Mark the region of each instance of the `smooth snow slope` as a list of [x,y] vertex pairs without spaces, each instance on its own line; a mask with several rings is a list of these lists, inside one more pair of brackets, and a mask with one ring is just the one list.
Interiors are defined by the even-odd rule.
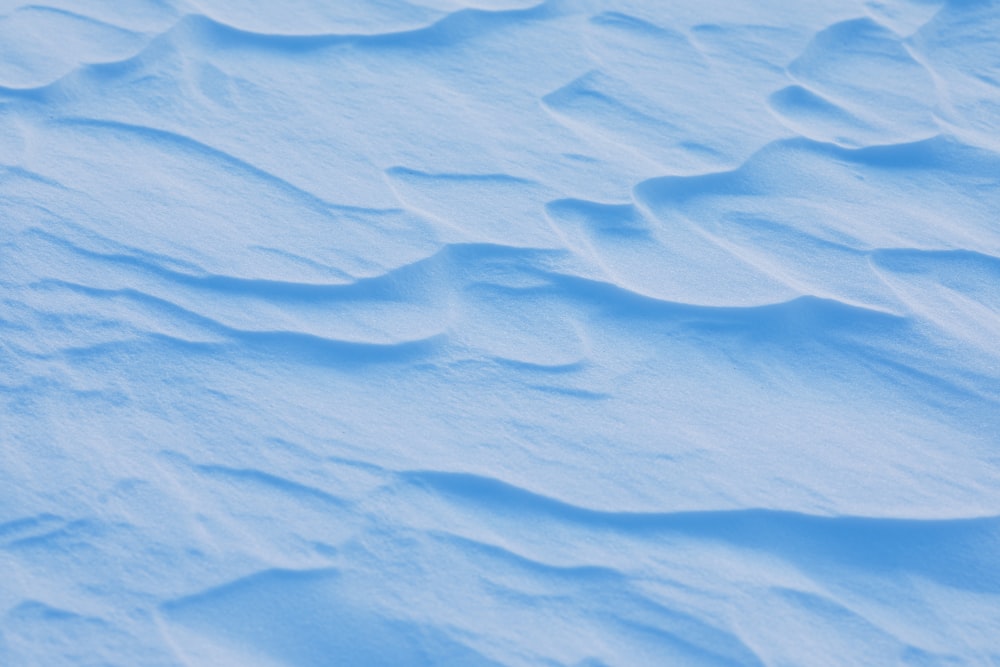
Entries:
[[0,666],[637,665],[999,665],[1000,640],[1000,2],[985,0],[285,0],[0,0]]

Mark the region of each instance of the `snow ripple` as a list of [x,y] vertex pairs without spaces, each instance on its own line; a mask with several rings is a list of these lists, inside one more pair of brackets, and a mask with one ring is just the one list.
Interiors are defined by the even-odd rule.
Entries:
[[1000,551],[1000,179],[1000,4],[962,0],[855,2],[664,3],[635,0],[398,0],[352,3],[236,3],[223,0],[51,1],[39,5],[0,1],[0,482],[0,657],[2,665],[657,664],[986,664],[999,661]]

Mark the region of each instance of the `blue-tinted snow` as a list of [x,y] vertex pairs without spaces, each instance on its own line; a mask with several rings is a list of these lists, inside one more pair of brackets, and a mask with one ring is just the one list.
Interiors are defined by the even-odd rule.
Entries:
[[0,664],[5,666],[650,665],[1000,665],[1000,2],[985,0],[698,0],[394,0],[247,2],[232,0],[0,0]]

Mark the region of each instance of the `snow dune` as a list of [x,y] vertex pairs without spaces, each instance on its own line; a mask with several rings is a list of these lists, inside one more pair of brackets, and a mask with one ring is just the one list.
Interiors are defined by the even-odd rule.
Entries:
[[248,2],[229,0],[0,0],[0,665],[200,666],[453,665],[986,665],[1000,663],[1000,19],[1000,2],[989,0],[761,0],[403,0]]

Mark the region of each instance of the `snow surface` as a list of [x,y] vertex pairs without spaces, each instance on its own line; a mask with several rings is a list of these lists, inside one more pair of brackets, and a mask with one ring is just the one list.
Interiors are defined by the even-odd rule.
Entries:
[[985,0],[45,0],[0,2],[0,666],[651,665],[1000,665],[1000,2]]

